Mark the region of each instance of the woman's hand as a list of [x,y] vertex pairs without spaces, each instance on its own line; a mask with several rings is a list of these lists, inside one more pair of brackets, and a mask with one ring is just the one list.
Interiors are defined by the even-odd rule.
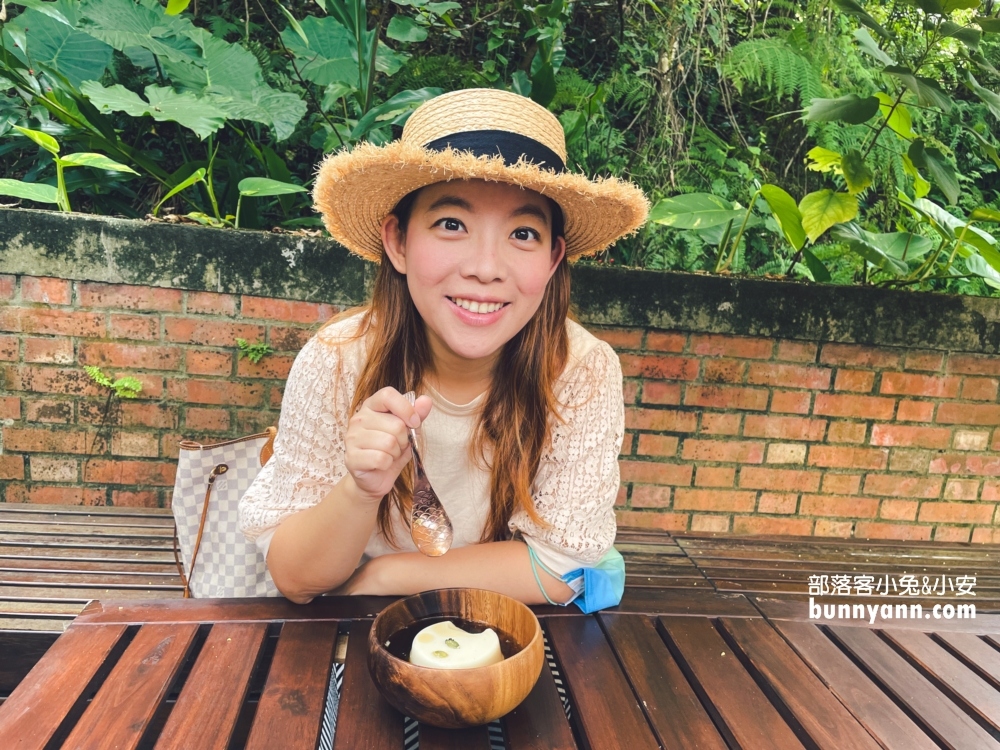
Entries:
[[410,461],[411,455],[408,440],[409,427],[418,427],[430,412],[432,404],[430,397],[421,395],[411,407],[407,399],[394,388],[386,386],[364,401],[357,413],[350,419],[346,436],[346,466],[363,498],[376,504],[390,491],[402,469]]

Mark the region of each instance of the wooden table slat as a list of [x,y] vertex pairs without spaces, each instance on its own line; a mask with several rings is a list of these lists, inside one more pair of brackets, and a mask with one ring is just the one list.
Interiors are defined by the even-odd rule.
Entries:
[[708,618],[687,618],[668,616],[659,618],[659,622],[674,645],[682,667],[689,671],[707,700],[709,710],[723,734],[734,744],[740,747],[778,747],[788,750],[803,748],[802,744],[739,661]]
[[357,747],[366,750],[401,750],[403,741],[403,716],[385,701],[373,683],[367,664],[368,647],[367,643],[371,621],[355,621],[351,623],[346,655],[342,690],[339,700],[337,731],[334,736],[334,750],[352,750]]
[[939,747],[923,731],[828,638],[813,624],[789,621],[773,623],[778,630],[863,726],[887,748],[905,748],[909,750],[933,750]]
[[219,600],[193,599],[149,599],[140,601],[107,599],[93,601],[85,608],[76,622],[82,625],[144,622],[148,623],[211,622],[222,618],[229,622],[274,621],[332,621],[346,619],[373,618],[386,606],[397,599],[393,597],[350,596],[346,597],[318,597],[308,606],[299,605],[282,598],[251,598]]
[[172,510],[164,508],[132,508],[116,506],[94,506],[76,507],[52,504],[36,504],[24,505],[12,503],[0,505],[3,514],[23,514],[56,513],[60,516],[83,516],[106,517],[110,516],[131,517],[162,517],[172,521]]
[[160,550],[173,551],[172,537],[164,536],[139,536],[133,535],[107,536],[79,533],[45,533],[37,530],[33,533],[0,533],[0,546],[24,546],[89,548],[110,545],[120,549],[139,550]]
[[[611,610],[616,612],[655,615],[666,613],[696,616],[706,616],[759,617],[760,613],[743,594],[723,594],[708,590],[703,591],[688,589],[626,588],[621,604]],[[570,608],[559,608],[563,614],[574,614]]]
[[885,689],[904,705],[947,747],[962,750],[970,748],[1000,748],[1000,743],[995,742],[985,730],[963,711],[939,692],[936,687],[869,629],[832,627],[831,631],[835,638],[875,675]]
[[125,625],[111,625],[88,629],[70,629],[52,645],[0,708],[0,747],[24,750],[44,748],[114,649],[126,630]]
[[522,703],[502,719],[508,750],[576,750],[577,746],[563,708],[562,700],[559,694],[551,671],[547,663],[543,663],[539,678],[531,692]]
[[234,624],[218,623],[213,626],[181,691],[155,746],[157,750],[197,748],[201,750],[223,750],[227,748],[245,698],[251,674],[258,660],[267,632],[267,623]]
[[64,746],[78,750],[104,750],[108,747],[107,738],[114,737],[116,750],[124,750],[138,746],[146,729],[188,654],[198,629],[195,625],[170,626],[160,625],[142,626],[98,691],[67,738]]
[[887,629],[882,634],[903,650],[926,672],[934,676],[952,695],[953,699],[962,704],[968,712],[973,712],[996,730],[1000,730],[1000,693],[927,635],[919,632]]
[[283,625],[264,689],[260,699],[246,747],[251,750],[280,747],[313,748],[318,741],[334,655],[339,623],[335,621],[321,622],[287,622]]
[[659,747],[651,728],[596,619],[588,617],[562,617],[549,619],[546,623],[550,644],[567,687],[575,720],[581,725],[592,750],[616,747],[641,750]]
[[682,750],[695,747],[704,750],[725,750],[727,745],[663,641],[649,618],[605,613],[599,616],[615,651],[658,737],[664,748]]
[[66,548],[46,545],[24,545],[0,543],[0,559],[6,560],[10,559],[82,562],[108,562],[142,566],[150,563],[163,564],[175,564],[172,550],[165,549],[161,550],[131,550],[115,546],[87,547],[71,546]]
[[799,657],[769,623],[759,620],[726,618],[720,622],[755,669],[759,672],[816,745],[824,750],[877,750],[880,746]]
[[992,680],[994,685],[1000,690],[1000,650],[992,647],[984,640],[974,635],[963,633],[935,633],[935,637],[945,643],[947,647],[960,655],[964,660],[981,674]]

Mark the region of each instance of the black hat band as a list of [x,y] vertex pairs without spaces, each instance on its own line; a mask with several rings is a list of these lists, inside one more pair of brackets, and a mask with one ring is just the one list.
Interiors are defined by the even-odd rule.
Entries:
[[540,142],[523,135],[502,130],[477,130],[455,133],[424,144],[424,148],[435,151],[443,151],[448,148],[470,152],[476,156],[501,156],[507,166],[513,166],[522,158],[531,163],[555,173],[565,172],[565,164],[558,154]]

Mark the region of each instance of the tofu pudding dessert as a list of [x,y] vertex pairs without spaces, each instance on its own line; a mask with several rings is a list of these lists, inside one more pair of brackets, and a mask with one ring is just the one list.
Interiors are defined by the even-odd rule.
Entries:
[[516,654],[519,650],[513,638],[501,630],[482,623],[458,617],[438,617],[420,619],[394,634],[382,644],[394,656],[417,666],[440,669],[467,669],[495,664]]
[[448,620],[425,627],[414,637],[410,652],[409,662],[418,666],[440,669],[457,669],[487,666],[503,660],[499,638],[495,630],[488,628],[479,633],[469,633],[454,625],[452,621]]

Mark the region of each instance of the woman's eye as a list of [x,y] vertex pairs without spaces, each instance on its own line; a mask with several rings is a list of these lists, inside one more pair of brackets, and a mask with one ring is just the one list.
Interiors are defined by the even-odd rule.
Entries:
[[451,218],[445,218],[438,221],[437,224],[449,231],[459,231],[462,227],[462,223],[458,220]]
[[528,241],[532,239],[540,240],[540,233],[536,230],[529,228],[523,227],[515,230],[513,233],[514,238],[520,241]]

